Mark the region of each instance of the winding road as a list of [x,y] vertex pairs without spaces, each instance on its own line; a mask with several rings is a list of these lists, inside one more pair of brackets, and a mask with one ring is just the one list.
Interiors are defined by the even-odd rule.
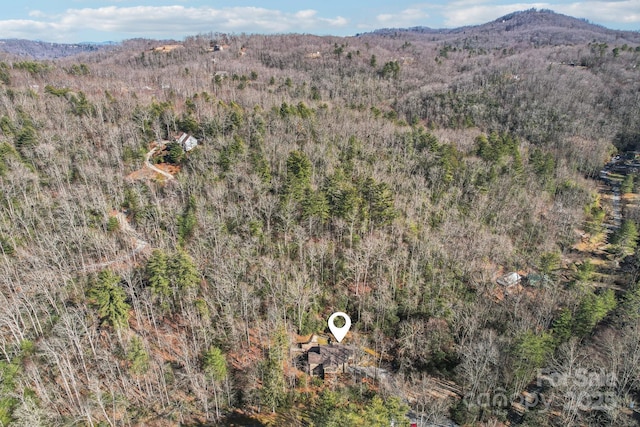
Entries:
[[157,151],[162,148],[167,144],[161,143],[154,147],[146,154],[145,159],[145,167],[146,167],[162,175],[168,179],[166,180],[172,180],[176,178],[173,175],[159,168],[152,164],[150,160],[153,155]]
[[121,230],[128,235],[132,237],[134,245],[134,248],[129,253],[104,262],[87,265],[82,268],[81,271],[86,272],[92,272],[106,268],[115,264],[124,263],[130,260],[143,251],[149,244],[149,243],[140,238],[127,219],[125,214],[122,212],[118,212],[115,216],[117,219]]
[[[143,251],[150,244],[144,240],[141,239],[126,217],[125,213],[121,212],[117,212],[115,216],[122,231],[126,234],[132,237],[133,241],[134,247],[129,253],[104,262],[87,265],[82,267],[81,271],[86,272],[91,272],[106,268],[113,265],[127,262]],[[151,163],[152,156],[167,144],[161,143],[155,146],[146,154],[144,164],[145,167],[163,176],[168,180],[173,180],[176,178],[173,175],[157,167]]]

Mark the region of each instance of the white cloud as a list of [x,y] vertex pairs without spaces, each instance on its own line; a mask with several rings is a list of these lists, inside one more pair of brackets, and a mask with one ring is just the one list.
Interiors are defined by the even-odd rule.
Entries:
[[634,0],[618,1],[614,0],[612,1],[595,1],[577,2],[559,5],[554,8],[555,11],[572,16],[589,19],[590,21],[602,23],[612,23],[621,22],[629,24],[640,23],[640,0]]
[[58,30],[57,26],[54,24],[30,20],[8,20],[4,21],[0,21],[0,26],[3,30],[0,30],[0,38],[18,38],[43,39],[45,35],[55,34]]
[[305,19],[313,18],[317,13],[317,11],[313,10],[303,10],[298,12],[294,15],[294,16],[298,18]]
[[320,21],[328,24],[333,27],[344,27],[348,25],[350,21],[346,18],[341,16],[337,16],[336,18],[321,18]]
[[46,16],[45,13],[39,10],[33,10],[28,12],[28,16],[35,18],[42,18]]
[[377,16],[377,22],[381,25],[387,27],[392,27],[397,28],[414,26],[423,24],[425,19],[426,19],[430,16],[421,8],[409,8],[394,14],[381,14]]
[[148,6],[124,7],[111,6],[99,8],[70,9],[60,15],[45,15],[41,12],[31,12],[31,20],[12,20],[0,21],[0,38],[37,38],[55,41],[83,38],[77,35],[88,31],[105,33],[108,37],[132,38],[130,37],[179,37],[210,31],[259,33],[302,32],[330,33],[347,25],[349,21],[343,17],[320,17],[315,10],[302,10],[291,13],[270,9],[255,7],[234,7],[217,9],[209,7],[189,7],[175,5],[158,7]]

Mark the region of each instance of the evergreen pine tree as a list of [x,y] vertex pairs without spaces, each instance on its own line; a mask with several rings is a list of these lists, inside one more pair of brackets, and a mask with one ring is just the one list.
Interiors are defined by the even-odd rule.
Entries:
[[287,345],[287,338],[285,328],[278,328],[275,333],[271,347],[269,349],[267,357],[263,364],[263,386],[261,390],[261,400],[264,405],[268,407],[274,412],[284,401],[286,389],[283,364]]
[[197,225],[196,208],[196,201],[194,195],[190,196],[186,207],[182,215],[178,219],[178,226],[179,242],[183,244],[192,237],[195,229]]
[[203,355],[203,369],[206,375],[215,382],[221,382],[227,377],[227,364],[224,356],[221,350],[217,347],[211,346]]
[[148,285],[154,294],[163,297],[169,297],[171,293],[168,271],[167,257],[165,253],[158,249],[155,249],[146,264],[146,276]]
[[616,300],[613,290],[608,289],[600,295],[590,293],[584,296],[580,303],[575,316],[574,331],[576,335],[581,336],[589,334],[598,323],[605,318],[608,313],[616,307]]
[[183,250],[179,249],[169,262],[168,266],[169,278],[173,286],[174,286],[183,291],[190,288],[196,287],[200,280],[200,275],[192,258]]
[[89,291],[90,303],[96,308],[101,319],[117,329],[123,328],[128,326],[128,319],[130,306],[127,304],[125,291],[119,285],[120,278],[114,273],[108,270],[105,270],[100,273],[96,282]]
[[634,175],[630,174],[627,174],[621,184],[620,189],[621,193],[624,194],[628,194],[633,192],[634,184]]
[[221,350],[217,347],[211,346],[203,355],[202,362],[204,373],[209,379],[213,381],[213,387],[216,412],[216,417],[220,417],[217,385],[222,382],[227,376],[227,364],[224,356]]
[[623,256],[632,254],[637,246],[638,236],[638,232],[637,227],[634,221],[630,219],[625,219],[618,230],[612,235],[611,241],[616,247],[616,251],[619,255]]
[[560,343],[568,341],[572,334],[573,324],[574,322],[572,314],[570,310],[564,307],[561,311],[558,317],[554,320],[552,328],[553,333],[556,343]]
[[285,188],[285,194],[293,199],[297,201],[301,200],[307,187],[310,185],[311,179],[312,166],[310,160],[304,152],[297,150],[290,153],[286,163],[287,169],[287,174]]
[[138,337],[134,336],[131,341],[129,345],[129,349],[127,351],[126,357],[130,364],[129,367],[130,371],[134,374],[139,375],[146,373],[149,368],[149,356],[144,347],[142,340]]

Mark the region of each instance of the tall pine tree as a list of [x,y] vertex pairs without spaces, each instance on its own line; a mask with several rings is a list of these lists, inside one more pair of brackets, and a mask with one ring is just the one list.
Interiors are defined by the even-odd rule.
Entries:
[[104,270],[99,275],[97,280],[89,290],[89,301],[97,310],[99,315],[102,320],[117,329],[125,328],[128,324],[129,312],[130,307],[126,300],[126,294],[123,288],[119,286],[120,278],[114,273],[108,270]]
[[170,284],[171,285],[168,273],[167,255],[162,251],[156,248],[153,252],[146,265],[146,277],[148,285],[154,294],[163,298],[168,298],[171,294]]
[[180,248],[170,261],[168,267],[169,277],[172,285],[183,291],[196,286],[199,282],[201,277],[193,260],[190,255]]

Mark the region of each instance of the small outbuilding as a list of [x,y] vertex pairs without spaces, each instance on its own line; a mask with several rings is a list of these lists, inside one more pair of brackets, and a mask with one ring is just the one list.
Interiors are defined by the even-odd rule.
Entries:
[[186,133],[182,133],[176,140],[182,147],[186,153],[187,152],[190,151],[198,145],[198,140],[192,136]]
[[521,281],[522,277],[516,272],[511,272],[497,279],[497,283],[502,286],[506,287],[513,286],[517,284]]

